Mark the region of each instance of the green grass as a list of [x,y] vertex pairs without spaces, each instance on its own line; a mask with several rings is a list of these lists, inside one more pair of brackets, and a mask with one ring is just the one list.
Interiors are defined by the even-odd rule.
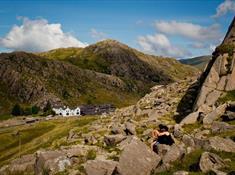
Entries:
[[200,128],[202,126],[198,123],[194,123],[196,124],[188,124],[183,126],[183,129],[185,133],[191,133],[192,132],[196,129]]
[[13,118],[13,116],[9,114],[3,114],[1,115],[0,116],[0,121],[1,121]]
[[235,90],[231,91],[228,92],[224,95],[218,99],[218,101],[221,105],[222,104],[229,101],[235,101]]
[[87,160],[94,160],[96,157],[96,151],[92,149],[88,151],[86,156]]
[[81,127],[85,126],[93,121],[97,119],[97,117],[87,117],[63,119],[47,121],[40,122],[33,125],[20,126],[11,128],[0,133],[0,166],[19,156],[19,137],[13,135],[16,131],[20,131],[21,135],[21,155],[32,153],[41,148],[49,148],[53,147],[54,143],[60,139],[67,136],[70,129],[77,127]]

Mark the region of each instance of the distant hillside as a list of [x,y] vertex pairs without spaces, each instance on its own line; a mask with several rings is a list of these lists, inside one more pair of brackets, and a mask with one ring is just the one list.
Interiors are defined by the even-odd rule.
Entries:
[[201,56],[188,59],[183,59],[179,60],[181,63],[193,66],[203,71],[205,67],[211,59],[213,57],[210,55],[206,55],[208,56]]
[[4,53],[0,54],[0,113],[8,112],[15,103],[20,103],[24,105],[35,104],[42,107],[49,101],[54,105],[65,105],[74,106],[82,104],[98,103],[111,103],[118,107],[129,105],[134,103],[142,96],[149,91],[149,88],[156,84],[166,84],[178,80],[183,79],[188,76],[196,75],[199,71],[189,66],[183,65],[174,59],[157,57],[144,54],[116,41],[111,40],[107,40],[87,47],[83,49],[78,48],[58,49],[42,53],[35,54],[22,52]]
[[[69,62],[81,68],[116,76],[117,76],[130,85],[132,89],[140,90],[144,95],[148,90],[151,87],[155,84],[163,84],[175,81],[176,80],[182,79],[188,75],[194,75],[197,71],[196,69],[192,69],[192,67],[186,66],[182,66],[177,60],[170,58],[165,58],[148,55],[131,48],[126,45],[114,40],[105,40],[89,46],[83,49],[78,48],[60,49],[42,53],[40,55],[58,60],[58,59]],[[60,57],[56,56],[60,53]],[[64,57],[60,58],[62,54]]]

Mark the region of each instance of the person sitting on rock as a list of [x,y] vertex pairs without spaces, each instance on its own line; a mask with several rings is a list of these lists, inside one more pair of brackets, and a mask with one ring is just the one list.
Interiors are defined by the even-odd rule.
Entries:
[[175,142],[174,141],[171,136],[168,130],[169,130],[167,126],[160,124],[159,126],[159,130],[153,130],[152,133],[152,137],[154,138],[154,142],[151,145],[151,149],[155,152],[157,153],[158,151],[158,144],[162,144],[171,145]]

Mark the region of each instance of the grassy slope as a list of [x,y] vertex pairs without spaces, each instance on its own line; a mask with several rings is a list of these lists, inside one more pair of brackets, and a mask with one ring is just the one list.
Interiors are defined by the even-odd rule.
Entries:
[[203,56],[187,59],[178,60],[181,62],[181,63],[189,65],[194,66],[203,71],[205,67],[211,58],[211,55],[207,55],[209,56]]
[[67,48],[57,49],[50,51],[42,53],[37,53],[41,56],[47,57],[47,58],[59,60],[68,61],[82,68],[93,70],[104,73],[110,74],[110,68],[116,61],[111,59],[111,63],[109,57],[112,57],[117,60],[119,56],[120,57],[125,56],[128,62],[128,57],[135,56],[139,60],[148,65],[154,69],[159,69],[163,73],[170,76],[174,79],[182,79],[198,71],[190,66],[180,64],[180,62],[172,58],[166,58],[145,54],[127,46],[114,40],[105,40],[89,46],[83,49],[79,48]]
[[21,140],[22,144],[21,151],[21,155],[32,153],[39,149],[43,148],[56,147],[56,143],[62,138],[67,136],[70,129],[77,127],[79,129],[81,129],[90,123],[99,118],[95,117],[91,117],[87,116],[87,117],[63,119],[53,120],[49,121],[45,121],[31,125],[19,126],[6,129],[0,129],[0,166],[19,156],[19,146],[18,148],[19,141],[18,137],[13,135],[16,131],[20,131],[21,135]]

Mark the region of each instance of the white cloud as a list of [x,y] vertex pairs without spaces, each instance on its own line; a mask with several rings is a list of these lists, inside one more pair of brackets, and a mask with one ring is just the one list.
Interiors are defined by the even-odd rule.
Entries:
[[90,32],[91,33],[91,37],[97,40],[103,40],[107,38],[106,34],[102,32],[97,31],[96,29],[92,28]]
[[156,29],[160,32],[169,35],[175,35],[187,38],[188,39],[199,41],[202,41],[207,40],[205,41],[211,40],[215,40],[221,37],[220,28],[218,24],[214,24],[210,26],[206,27],[203,27],[203,26],[191,23],[184,22],[170,21],[156,21],[155,24]]
[[69,33],[65,33],[63,32],[61,24],[57,23],[51,23],[51,24],[45,19],[41,19],[31,20],[27,18],[19,18],[19,19],[23,20],[22,25],[18,26],[17,25],[13,26],[6,36],[2,38],[0,38],[0,46],[10,49],[15,50],[19,50],[36,52],[45,51],[57,48],[66,47],[83,47],[87,46],[87,44],[80,41]]
[[235,13],[235,1],[233,0],[226,0],[218,6],[216,10],[216,14],[212,16],[216,18],[224,15],[230,12]]
[[189,47],[196,49],[203,49],[208,47],[208,44],[202,43],[200,42],[197,42],[189,44]]
[[148,52],[153,53],[164,56],[175,57],[179,58],[187,56],[191,56],[191,53],[190,53],[183,48],[177,47],[179,46],[172,45],[167,37],[163,34],[154,34],[156,35],[152,35],[142,36],[138,37],[138,44],[142,47],[144,51]]

